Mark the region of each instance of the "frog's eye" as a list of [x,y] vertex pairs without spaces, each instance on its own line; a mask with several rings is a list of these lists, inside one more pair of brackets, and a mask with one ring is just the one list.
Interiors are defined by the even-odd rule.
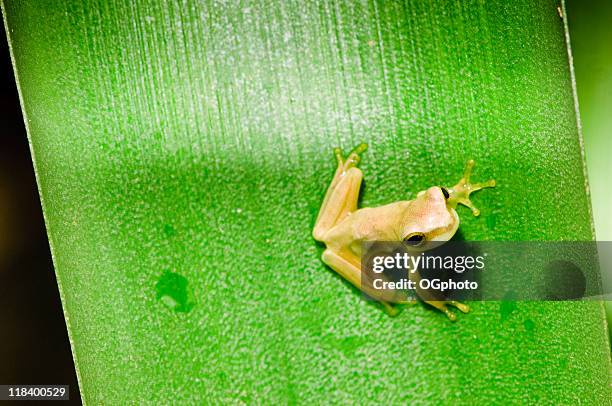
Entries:
[[447,199],[451,196],[450,195],[448,191],[445,187],[441,187],[441,190],[446,200]]
[[415,247],[421,245],[425,240],[425,236],[423,233],[419,232],[415,232],[410,234],[403,239],[403,242],[408,245],[411,246]]

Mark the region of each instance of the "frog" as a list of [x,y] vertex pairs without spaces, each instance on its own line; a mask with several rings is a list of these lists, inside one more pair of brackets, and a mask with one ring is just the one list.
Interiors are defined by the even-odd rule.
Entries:
[[[458,205],[463,205],[470,209],[474,216],[479,216],[480,212],[471,201],[470,195],[478,190],[497,186],[494,179],[479,183],[472,183],[470,178],[475,164],[473,158],[467,161],[462,178],[452,187],[433,186],[417,193],[413,200],[401,200],[376,207],[357,207],[364,174],[358,166],[362,155],[369,146],[365,143],[357,145],[345,158],[341,148],[334,148],[333,152],[337,163],[337,167],[325,194],[312,231],[313,238],[326,246],[322,256],[322,261],[363,293],[379,302],[387,314],[395,317],[400,311],[398,305],[417,303],[416,297],[409,300],[395,300],[387,295],[361,283],[362,273],[361,263],[364,250],[364,243],[370,241],[397,241],[403,243],[414,252],[427,249],[428,244],[443,244],[451,239],[459,228],[460,220],[457,210]],[[415,294],[421,301],[441,311],[452,321],[456,321],[456,314],[448,307],[453,307],[464,313],[468,313],[470,309],[468,305],[454,300],[441,300],[432,292],[419,288],[420,275],[418,271],[409,273],[410,278],[416,284]]]

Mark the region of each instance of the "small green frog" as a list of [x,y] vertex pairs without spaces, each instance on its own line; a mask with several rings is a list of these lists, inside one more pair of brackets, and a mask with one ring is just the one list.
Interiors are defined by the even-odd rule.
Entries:
[[[325,196],[313,230],[313,238],[327,245],[321,259],[344,278],[368,295],[381,302],[386,312],[395,316],[399,311],[380,292],[361,284],[361,269],[362,243],[369,241],[403,241],[413,250],[423,246],[430,241],[448,241],[456,233],[460,222],[456,209],[458,204],[462,204],[470,208],[474,216],[479,216],[479,211],[470,200],[470,194],[481,189],[495,186],[495,180],[479,183],[470,183],[470,177],[474,164],[473,160],[468,160],[463,176],[457,184],[449,188],[434,186],[424,191],[419,192],[414,200],[399,201],[374,208],[357,208],[358,199],[363,173],[357,166],[360,160],[360,156],[367,148],[367,144],[360,144],[345,159],[340,148],[335,148],[334,152],[338,165],[337,169]],[[448,309],[447,305],[451,305],[465,313],[469,311],[469,306],[455,301],[447,301],[437,300],[433,294],[418,287],[419,271],[410,274],[410,279],[415,281],[417,286],[416,293],[420,299],[445,313],[450,320],[456,320],[455,314]]]

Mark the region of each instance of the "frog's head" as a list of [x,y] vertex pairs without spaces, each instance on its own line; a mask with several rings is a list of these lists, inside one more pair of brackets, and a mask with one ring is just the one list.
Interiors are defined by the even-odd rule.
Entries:
[[480,212],[473,204],[470,199],[470,194],[478,190],[489,187],[494,187],[496,183],[492,180],[480,183],[470,183],[470,177],[474,164],[474,160],[469,160],[466,165],[464,175],[457,184],[450,188],[436,186],[420,192],[407,208],[404,218],[406,219],[401,237],[406,244],[416,247],[423,245],[426,241],[448,241],[458,229],[460,221],[456,209],[457,205],[461,204],[470,208],[474,216],[478,216]]
[[454,206],[449,204],[450,192],[445,188],[435,186],[418,193],[416,199],[412,200],[406,210],[404,216],[405,222],[404,222],[401,236],[403,241],[410,246],[420,246],[424,243],[430,241],[447,241],[454,235],[458,228],[460,223],[459,218]]

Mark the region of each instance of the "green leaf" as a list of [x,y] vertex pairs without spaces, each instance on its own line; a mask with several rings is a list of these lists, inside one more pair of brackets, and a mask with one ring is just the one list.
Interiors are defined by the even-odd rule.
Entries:
[[427,186],[455,182],[467,158],[475,159],[479,176],[497,179],[499,187],[475,197],[482,214],[475,219],[463,208],[461,234],[466,240],[589,240],[593,237],[563,24],[554,1],[425,2],[421,1],[296,1],[136,3],[77,1],[34,3],[5,0],[3,7],[28,127],[48,231],[84,400],[90,403],[169,402],[176,401],[270,403],[524,403],[602,403],[610,399],[610,361],[601,302],[518,303],[509,314],[499,302],[473,303],[473,311],[453,324],[441,314],[419,304],[391,319],[320,262],[321,248],[311,238],[311,228],[334,167],[332,146],[351,147],[362,141],[371,144],[362,164],[367,184],[361,204],[369,206],[410,198]]

